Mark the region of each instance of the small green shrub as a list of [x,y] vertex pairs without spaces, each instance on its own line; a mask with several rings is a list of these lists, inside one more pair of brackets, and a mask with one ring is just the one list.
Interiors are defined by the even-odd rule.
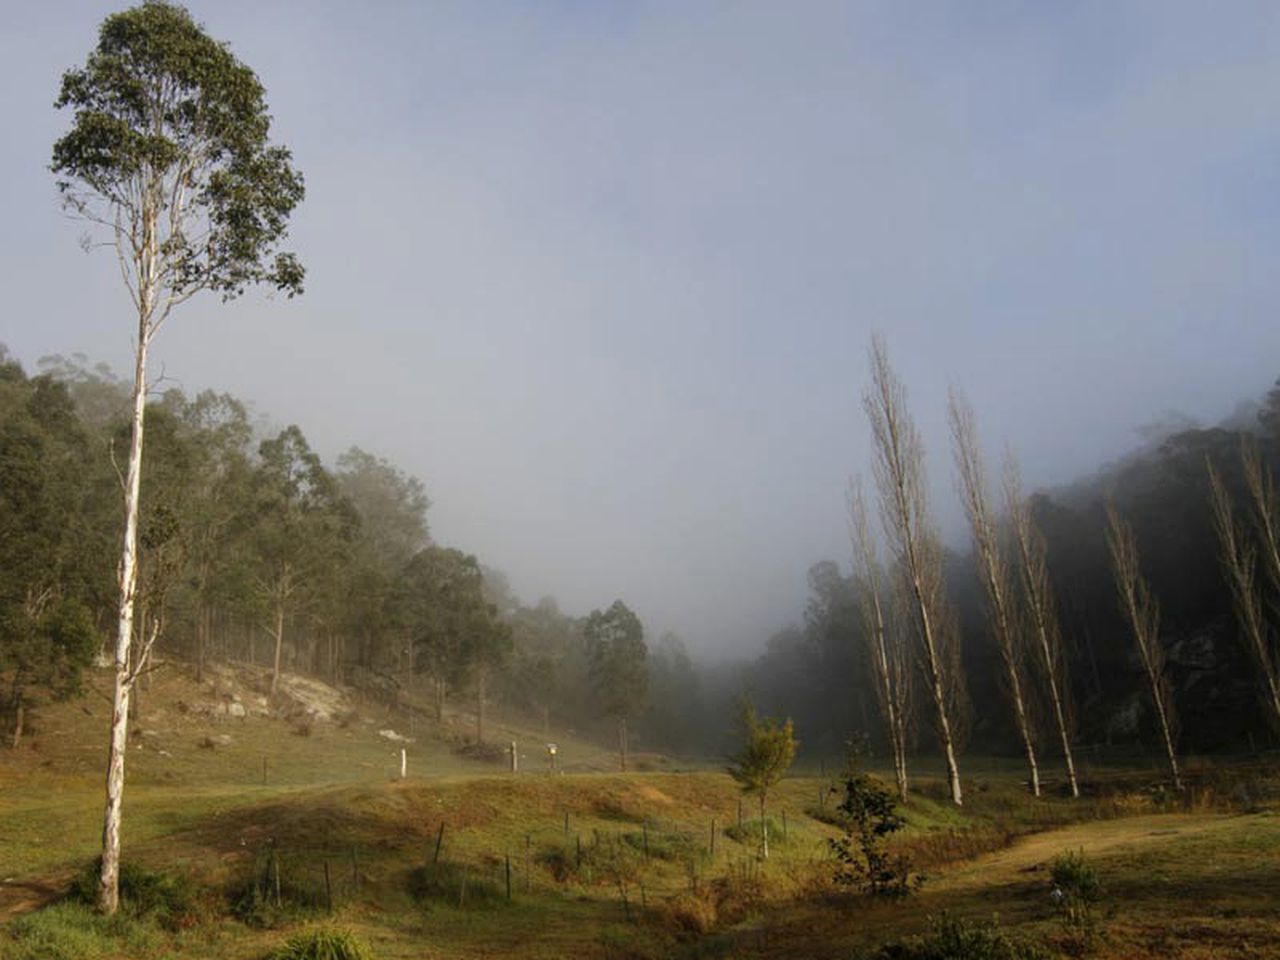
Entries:
[[1076,947],[1084,951],[1091,947],[1097,935],[1096,907],[1102,897],[1102,889],[1096,871],[1084,858],[1083,851],[1065,851],[1057,856],[1052,864],[1050,878],[1051,887],[1050,896],[1065,930],[1072,938]]
[[898,798],[891,790],[866,774],[854,773],[845,779],[845,797],[838,809],[845,819],[845,836],[828,841],[838,864],[834,878],[837,884],[852,886],[877,896],[896,898],[908,895],[923,882],[918,875],[912,876],[910,860],[903,855],[890,854],[887,849],[888,837],[906,825],[898,811]]
[[[121,911],[132,918],[150,918],[168,929],[176,929],[196,922],[199,912],[199,903],[195,887],[187,877],[149,870],[131,861],[123,861],[119,867],[118,886]],[[97,858],[73,880],[70,895],[73,900],[91,906],[96,905],[101,858]]]
[[351,932],[334,928],[318,927],[293,936],[283,945],[268,955],[267,960],[373,960],[373,955],[367,946]]
[[1048,960],[1052,955],[1039,946],[1013,939],[1001,929],[998,918],[983,922],[971,922],[944,914],[940,917],[930,919],[933,930],[929,935],[886,944],[869,954],[861,954],[856,960]]

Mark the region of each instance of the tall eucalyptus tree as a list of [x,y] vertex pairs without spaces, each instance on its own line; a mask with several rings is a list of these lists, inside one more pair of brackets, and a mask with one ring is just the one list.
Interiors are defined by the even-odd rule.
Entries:
[[101,235],[100,243],[114,248],[134,312],[134,367],[130,449],[124,481],[124,526],[118,575],[119,597],[112,716],[98,907],[108,915],[117,911],[120,829],[129,696],[144,658],[132,651],[137,570],[139,508],[148,348],[174,308],[205,289],[233,299],[249,286],[264,283],[292,295],[301,291],[304,270],[294,255],[277,251],[286,234],[289,216],[305,193],[287,149],[269,143],[270,119],[261,82],[224,44],[212,39],[184,8],[157,0],[108,16],[84,65],[65,72],[55,106],[73,110],[72,128],[54,143],[51,167],[67,209],[84,220]]

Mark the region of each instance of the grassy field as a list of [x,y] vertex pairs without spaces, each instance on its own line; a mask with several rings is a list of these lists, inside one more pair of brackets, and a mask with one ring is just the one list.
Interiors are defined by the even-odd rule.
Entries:
[[[851,895],[831,883],[829,782],[820,776],[789,777],[770,799],[771,858],[759,861],[755,801],[742,805],[733,781],[713,769],[672,770],[651,756],[643,773],[616,774],[610,752],[553,730],[566,773],[547,772],[542,733],[506,723],[489,727],[492,741],[522,743],[522,773],[462,754],[466,718],[440,726],[379,705],[355,703],[335,722],[222,717],[206,707],[226,698],[235,677],[199,685],[177,669],[158,675],[140,713],[130,754],[124,837],[127,860],[189,881],[196,893],[176,917],[106,921],[63,896],[96,852],[100,824],[102,749],[108,705],[98,695],[42,712],[32,744],[0,761],[0,958],[263,957],[292,932],[321,923],[353,929],[382,958],[759,956],[852,957],[889,941],[925,934],[939,915],[999,919],[1009,932],[1065,956],[1087,951],[1099,957],[1280,957],[1280,821],[1272,798],[1276,773],[1265,765],[1190,765],[1191,792],[1177,800],[1162,792],[1149,771],[1094,770],[1082,800],[1028,798],[1004,763],[972,763],[965,809],[948,805],[940,779],[919,780],[897,846],[926,877],[917,895],[892,903]],[[1064,925],[1050,897],[1049,864],[1064,850],[1081,850],[1102,884],[1088,944]],[[397,780],[400,744],[381,731],[408,736],[409,779]]]

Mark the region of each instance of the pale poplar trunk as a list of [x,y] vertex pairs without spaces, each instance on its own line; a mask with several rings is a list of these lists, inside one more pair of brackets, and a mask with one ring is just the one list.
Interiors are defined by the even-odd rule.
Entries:
[[767,860],[769,857],[769,848],[768,825],[766,817],[766,797],[762,790],[760,798],[760,818],[762,838],[762,859]]
[[1016,462],[1010,453],[1005,464],[1005,497],[1017,552],[1019,576],[1031,618],[1036,651],[1043,671],[1063,755],[1069,788],[1073,799],[1080,796],[1065,706],[1064,679],[1062,675],[1060,646],[1057,640],[1056,623],[1051,589],[1049,584],[1044,544],[1022,497],[1021,482]]
[[273,697],[277,691],[279,678],[281,671],[281,663],[283,647],[285,607],[283,601],[278,601],[275,610],[274,650],[273,667],[270,688],[270,693]]
[[11,740],[11,748],[17,750],[20,745],[24,730],[25,712],[25,705],[22,691],[20,687],[16,692],[14,697],[15,705],[15,722]]
[[973,539],[975,557],[985,596],[987,618],[1005,666],[1009,697],[1015,714],[1015,723],[1028,765],[1029,788],[1033,796],[1040,796],[1041,790],[1034,742],[1023,695],[1021,674],[1022,648],[1014,622],[1007,567],[1001,548],[996,520],[991,509],[986,473],[981,452],[973,410],[961,393],[953,388],[949,400],[949,416],[953,441],[953,451],[960,478],[960,489]]
[[1175,790],[1182,792],[1183,786],[1176,752],[1173,742],[1171,725],[1167,710],[1163,691],[1159,689],[1157,679],[1151,678],[1152,691],[1164,744],[1172,782]]
[[1238,528],[1230,495],[1210,462],[1206,460],[1210,485],[1215,527],[1218,534],[1222,560],[1232,595],[1237,619],[1248,649],[1261,676],[1273,725],[1280,730],[1280,664],[1269,645],[1262,601],[1257,588],[1257,554],[1255,548],[1243,541],[1244,531]]
[[1056,725],[1059,735],[1070,791],[1073,798],[1079,798],[1079,788],[1074,763],[1073,754],[1060,686],[1056,657],[1049,637],[1048,628],[1044,615],[1038,604],[1033,604],[1036,634]]
[[196,679],[198,683],[203,681],[206,652],[209,634],[210,611],[207,605],[202,602],[197,612],[196,633]]
[[620,716],[618,722],[619,743],[620,755],[620,768],[622,772],[626,772],[628,760],[628,743],[627,720],[625,716]]
[[1123,608],[1130,625],[1148,680],[1174,789],[1181,792],[1182,783],[1172,735],[1171,706],[1168,701],[1168,688],[1166,683],[1164,650],[1159,643],[1159,607],[1141,574],[1136,536],[1113,502],[1109,501],[1106,506],[1108,543],[1114,575]]
[[898,669],[898,657],[890,655],[888,632],[881,599],[882,573],[876,545],[871,535],[861,488],[861,478],[856,478],[851,484],[849,506],[855,561],[862,569],[863,588],[859,596],[864,621],[871,643],[871,655],[877,682],[876,686],[877,698],[886,724],[888,739],[893,753],[895,777],[899,798],[903,801],[907,800],[908,786],[906,755],[906,714],[905,674]]
[[914,423],[906,407],[905,389],[891,368],[883,341],[877,336],[873,338],[871,353],[872,388],[864,397],[864,406],[870,418],[876,454],[876,477],[887,534],[897,545],[898,558],[910,589],[914,618],[930,691],[936,711],[936,730],[946,763],[951,800],[959,806],[963,800],[957,757],[947,706],[946,683],[938,642],[935,608],[941,604],[941,559],[928,515],[923,447]]
[[926,667],[937,714],[938,733],[943,748],[951,798],[956,805],[962,805],[963,799],[958,764],[946,703],[945,681],[942,672],[932,619],[918,579],[913,578],[913,589],[918,603],[922,638],[926,652]]

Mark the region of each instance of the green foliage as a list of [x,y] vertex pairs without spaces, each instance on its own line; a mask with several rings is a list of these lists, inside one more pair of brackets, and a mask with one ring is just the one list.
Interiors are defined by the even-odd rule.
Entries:
[[673,633],[668,632],[662,635],[647,653],[649,702],[643,718],[643,731],[647,741],[668,749],[691,751],[701,746],[700,738],[706,726],[705,721],[701,681],[683,641]]
[[[149,870],[132,861],[122,861],[119,872],[119,892],[121,909],[126,915],[138,919],[151,919],[167,929],[177,929],[192,924],[201,912],[195,884],[187,877]],[[70,892],[72,899],[87,906],[96,905],[101,863],[100,857],[83,869],[73,882]]]
[[582,628],[587,643],[591,682],[601,711],[607,715],[619,718],[634,716],[647,701],[648,677],[646,666],[647,651],[640,619],[621,600],[617,600],[605,611],[593,610]]
[[477,559],[460,551],[433,546],[421,550],[410,560],[397,585],[399,625],[410,640],[415,671],[428,673],[439,681],[457,685],[502,663],[511,650],[511,630],[498,619],[496,609],[485,597],[483,575]]
[[885,945],[872,952],[859,955],[859,960],[1049,960],[1051,954],[1038,946],[1012,939],[1001,928],[997,917],[988,922],[970,922],[944,913],[941,917],[931,918],[932,930],[929,935]]
[[67,387],[45,375],[28,379],[17,364],[5,362],[0,370],[0,541],[5,547],[0,553],[0,671],[8,674],[3,703],[16,725],[37,690],[58,699],[78,693],[82,670],[89,664],[98,642],[89,605],[109,584],[109,559],[95,548],[95,538],[87,534],[96,520],[89,498],[93,476],[83,466],[90,453],[87,435],[80,424]]
[[1086,949],[1092,945],[1098,933],[1096,910],[1103,891],[1095,869],[1086,860],[1082,850],[1061,852],[1051,864],[1050,881],[1051,886],[1050,897],[1063,926],[1078,948]]
[[327,927],[318,927],[298,934],[288,939],[285,944],[270,953],[266,960],[373,960],[374,954],[354,933],[342,929]]
[[762,809],[769,790],[780,781],[792,764],[798,744],[795,738],[791,720],[781,721],[775,718],[759,718],[753,706],[748,704],[743,707],[742,722],[744,730],[744,742],[741,750],[730,758],[729,774],[740,786],[744,793],[760,796]]
[[252,70],[234,58],[228,47],[209,37],[184,8],[157,0],[109,16],[100,27],[98,43],[83,67],[66,71],[55,106],[75,111],[71,129],[53,145],[52,169],[68,207],[93,222],[112,225],[123,252],[132,255],[139,243],[154,243],[167,269],[149,278],[142,269],[136,273],[139,284],[164,283],[163,298],[171,303],[201,289],[215,290],[230,299],[252,284],[265,282],[291,294],[301,291],[304,271],[293,254],[278,252],[291,212],[304,196],[303,177],[292,168],[289,150],[269,144],[270,119],[262,86]]
[[834,879],[840,884],[852,886],[876,896],[899,898],[909,894],[923,882],[920,877],[911,875],[909,860],[905,856],[892,854],[887,849],[888,837],[905,827],[905,821],[898,812],[898,799],[895,792],[866,774],[853,774],[845,780],[845,796],[838,809],[844,819],[845,836],[828,840],[838,864]]

